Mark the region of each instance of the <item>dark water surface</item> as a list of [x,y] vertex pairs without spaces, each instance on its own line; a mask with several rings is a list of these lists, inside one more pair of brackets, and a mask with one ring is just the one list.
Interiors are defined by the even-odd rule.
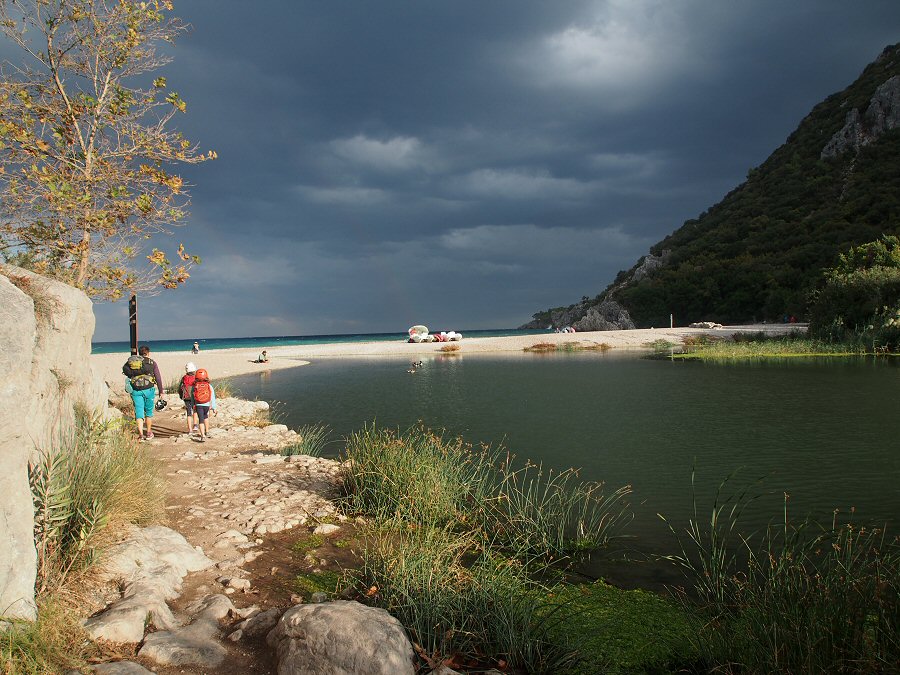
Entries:
[[322,421],[343,437],[375,419],[380,426],[405,428],[419,421],[476,443],[502,444],[518,456],[560,468],[581,467],[584,479],[603,480],[610,486],[631,485],[635,518],[627,530],[637,551],[670,552],[675,542],[658,512],[683,529],[692,511],[691,471],[696,466],[697,499],[704,519],[721,479],[740,468],[738,484],[767,476],[758,492],[765,493],[742,521],[748,531],[780,516],[786,492],[792,518],[809,514],[829,523],[834,509],[856,509],[856,521],[896,521],[900,508],[900,366],[894,359],[807,359],[725,364],[645,359],[626,354],[577,354],[434,357],[414,374],[406,373],[410,359],[324,359],[303,367],[234,379],[242,396],[278,402],[279,418],[293,428]]

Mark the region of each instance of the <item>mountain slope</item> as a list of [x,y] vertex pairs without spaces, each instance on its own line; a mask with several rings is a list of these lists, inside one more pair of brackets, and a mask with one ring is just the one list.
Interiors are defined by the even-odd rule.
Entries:
[[900,44],[886,48],[850,87],[818,104],[784,143],[763,164],[749,172],[747,180],[696,219],[691,220],[657,244],[631,270],[620,272],[615,281],[595,299],[535,314],[528,327],[571,324],[582,330],[627,327],[628,317],[638,326],[668,325],[672,313],[678,323],[706,320],[728,323],[781,319],[785,315],[806,317],[808,292],[818,283],[822,268],[835,264],[837,253],[885,234],[900,234]]

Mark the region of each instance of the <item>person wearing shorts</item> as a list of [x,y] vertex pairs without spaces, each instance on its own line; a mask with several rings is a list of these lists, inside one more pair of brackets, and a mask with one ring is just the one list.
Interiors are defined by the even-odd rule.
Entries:
[[[209,401],[204,403],[199,403],[192,397],[192,402],[198,421],[198,428],[197,433],[199,441],[204,442],[208,436],[208,419],[210,412],[216,413],[216,399],[214,387],[210,383],[209,385],[211,397]],[[195,375],[196,379],[195,382],[202,381],[209,383],[208,374],[206,370],[201,368],[196,371]]]
[[158,390],[160,399],[164,399],[164,391],[162,385],[162,380],[158,365],[150,356],[150,349],[148,345],[143,345],[139,348],[138,353],[144,362],[145,366],[144,372],[152,375],[154,386],[144,389],[134,389],[131,379],[126,377],[125,391],[130,394],[134,407],[139,436],[139,440],[152,440],[154,436],[152,429],[152,420],[156,397],[156,391]]
[[[126,389],[130,394],[134,407],[135,417],[138,427],[140,440],[149,440],[154,438],[152,431],[152,418],[154,413],[154,409],[156,396],[156,389],[153,387],[141,390],[134,390],[131,386],[129,380],[126,380]],[[144,434],[144,427],[146,423],[146,437]]]
[[185,408],[187,429],[187,433],[190,434],[198,431],[198,422],[190,389],[194,379],[197,368],[193,362],[188,362],[185,366],[185,376],[183,376],[179,389],[179,394],[183,401]]

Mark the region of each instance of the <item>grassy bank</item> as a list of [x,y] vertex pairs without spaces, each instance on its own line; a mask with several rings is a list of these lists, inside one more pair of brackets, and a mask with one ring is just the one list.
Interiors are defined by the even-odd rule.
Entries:
[[680,345],[663,341],[650,345],[659,353],[665,353],[673,358],[709,360],[728,360],[773,359],[807,357],[836,357],[890,354],[885,347],[862,336],[856,339],[846,339],[842,341],[832,341],[809,338],[802,334],[792,334],[785,336],[769,336],[762,333],[749,333],[747,334],[736,334],[727,338],[705,335],[685,337]]
[[103,422],[82,410],[77,413],[75,427],[60,437],[51,447],[40,449],[38,460],[28,468],[35,508],[35,544],[38,556],[38,573],[36,587],[38,618],[36,622],[14,622],[0,640],[0,671],[7,673],[58,673],[84,664],[87,657],[97,655],[101,648],[89,641],[75,615],[74,608],[85,604],[82,595],[91,583],[92,566],[102,549],[129,523],[146,524],[160,519],[163,513],[164,484],[157,466],[119,421]]
[[[348,442],[344,505],[349,512],[368,514],[377,522],[365,541],[361,568],[350,577],[362,600],[383,607],[399,618],[417,645],[422,665],[448,664],[455,668],[496,667],[528,672],[565,673],[590,672],[635,672],[688,660],[687,621],[681,609],[654,596],[654,612],[640,600],[652,597],[602,586],[581,586],[567,583],[567,572],[585,553],[602,547],[620,534],[630,515],[625,500],[631,489],[606,490],[601,484],[581,481],[575,471],[552,471],[485,448],[473,448],[460,441],[419,428],[400,433],[370,428],[351,436]],[[648,647],[645,628],[647,616],[655,612],[675,637]],[[621,627],[615,636],[598,632],[594,619],[603,616]]]

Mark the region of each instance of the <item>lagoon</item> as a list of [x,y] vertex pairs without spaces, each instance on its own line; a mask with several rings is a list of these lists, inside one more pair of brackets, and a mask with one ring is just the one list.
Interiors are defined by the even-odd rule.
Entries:
[[675,541],[659,514],[681,529],[691,515],[693,467],[701,519],[706,517],[719,483],[736,470],[735,487],[763,478],[752,493],[761,495],[741,521],[745,531],[758,529],[781,515],[786,495],[792,520],[808,515],[829,523],[836,508],[844,518],[853,509],[856,522],[897,522],[900,505],[900,363],[895,359],[851,358],[722,363],[651,359],[616,351],[604,353],[578,353],[434,356],[411,375],[409,358],[321,359],[303,367],[235,378],[235,386],[242,396],[276,402],[276,417],[293,428],[323,422],[340,438],[374,421],[381,427],[404,428],[419,423],[474,442],[502,446],[519,456],[557,468],[580,467],[584,479],[605,481],[610,487],[631,484],[634,519],[626,530],[632,555],[672,552]]

